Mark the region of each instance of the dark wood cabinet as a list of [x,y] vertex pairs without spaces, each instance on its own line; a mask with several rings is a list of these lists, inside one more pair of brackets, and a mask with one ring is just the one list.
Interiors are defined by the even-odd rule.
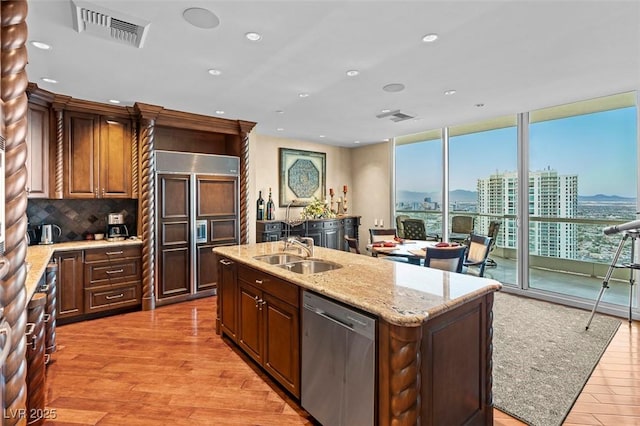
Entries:
[[113,247],[85,250],[84,279],[84,314],[113,310],[119,308],[138,306],[141,302],[141,246],[117,246]]
[[83,251],[69,251],[67,252],[60,252],[55,254],[55,260],[58,265],[58,271],[57,282],[58,286],[57,305],[57,319],[70,318],[84,314],[83,291],[84,282],[83,275]]
[[27,157],[26,164],[28,177],[26,190],[29,198],[49,198],[49,140],[50,142],[49,112],[48,108],[40,105],[29,103],[27,114]]
[[351,216],[332,219],[324,219],[308,220],[297,226],[290,228],[285,222],[277,221],[256,221],[256,243],[277,241],[290,235],[294,236],[304,236],[313,238],[315,246],[348,251],[349,251],[344,241],[345,235],[358,239],[359,235],[360,216]]
[[108,117],[87,113],[68,110],[65,114],[65,130],[63,168],[64,176],[63,180],[64,198],[132,198],[132,159],[131,122],[127,119]]
[[217,263],[218,269],[218,295],[217,300],[218,304],[217,321],[217,328],[219,333],[222,331],[233,340],[237,342],[237,329],[238,317],[237,319],[238,305],[237,270],[236,263],[228,259],[219,259]]
[[243,265],[237,265],[232,261],[223,258],[219,260],[220,288],[218,304],[220,326],[219,330],[237,343],[239,347],[293,395],[299,397],[300,389],[299,290],[297,286],[273,276]]

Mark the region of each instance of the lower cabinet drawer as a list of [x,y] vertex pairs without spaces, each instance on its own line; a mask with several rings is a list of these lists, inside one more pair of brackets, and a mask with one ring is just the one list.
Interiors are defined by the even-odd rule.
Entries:
[[85,313],[97,312],[98,311],[113,309],[121,307],[134,306],[141,303],[141,283],[138,282],[116,287],[110,286],[108,287],[85,289]]

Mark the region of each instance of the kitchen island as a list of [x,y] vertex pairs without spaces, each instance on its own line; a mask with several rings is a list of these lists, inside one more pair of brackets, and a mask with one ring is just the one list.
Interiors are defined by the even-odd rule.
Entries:
[[[246,245],[213,248],[220,262],[217,332],[228,336],[289,391],[299,397],[299,329],[300,289],[309,290],[377,317],[376,352],[377,378],[376,423],[382,425],[492,424],[492,315],[493,293],[502,287],[496,280],[479,278],[323,248],[315,248],[314,258],[339,263],[342,268],[314,274],[300,274],[257,260],[256,256],[283,252],[283,242]],[[261,344],[253,345],[262,348],[282,341],[284,334],[288,345],[287,357],[278,360],[277,355],[252,350],[243,337],[243,323],[251,319],[239,313],[245,305],[239,287],[246,286],[252,280],[250,287],[255,291],[256,309],[262,310],[263,304],[271,303],[288,318],[287,326],[271,334],[267,331]]]

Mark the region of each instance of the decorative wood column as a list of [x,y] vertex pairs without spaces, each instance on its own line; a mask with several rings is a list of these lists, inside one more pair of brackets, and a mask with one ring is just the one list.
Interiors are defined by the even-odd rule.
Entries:
[[2,0],[0,14],[1,28],[1,79],[0,90],[2,101],[3,122],[6,139],[5,202],[6,217],[5,242],[5,256],[10,262],[10,266],[0,285],[0,305],[4,307],[4,315],[12,329],[10,352],[4,366],[4,399],[5,409],[3,417],[3,425],[26,425],[26,418],[18,413],[26,413],[26,348],[24,335],[26,323],[26,296],[25,281],[27,271],[25,261],[27,245],[25,237],[27,226],[27,195],[26,191],[27,179],[26,161],[27,151],[26,137],[27,129],[27,101],[26,90],[28,82],[25,70],[27,62],[27,50],[25,44],[27,37],[27,27],[26,20],[28,8],[25,0]]
[[379,327],[379,413],[378,424],[398,426],[420,425],[421,397],[421,349],[422,327],[404,327],[394,325],[381,321]]
[[247,244],[249,241],[249,224],[248,220],[249,206],[249,190],[248,186],[249,174],[249,133],[255,124],[256,123],[247,123],[239,121],[241,143],[240,150],[240,241],[239,239],[240,244]]
[[141,224],[142,246],[142,310],[155,310],[155,246],[156,242],[155,227],[156,208],[155,203],[155,182],[154,178],[155,168],[154,154],[155,144],[155,131],[156,119],[164,108],[145,104],[136,103],[130,114],[139,118],[139,131],[135,132],[139,136],[137,144],[139,170],[138,217]]
[[139,168],[138,137],[138,130],[137,123],[134,122],[132,126],[132,136],[131,134],[132,141],[132,181],[132,198],[137,199],[139,196]]
[[57,199],[63,199],[63,157],[64,153],[63,148],[63,106],[58,104],[54,104],[53,109],[55,113],[56,133],[55,166],[54,174],[55,178],[53,197]]

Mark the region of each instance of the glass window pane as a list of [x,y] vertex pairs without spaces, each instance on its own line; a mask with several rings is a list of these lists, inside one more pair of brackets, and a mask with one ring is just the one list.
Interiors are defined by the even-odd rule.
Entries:
[[[530,143],[529,208],[530,215],[529,236],[530,287],[594,300],[602,286],[602,281],[612,261],[622,235],[605,236],[601,230],[610,224],[634,220],[636,216],[637,172],[637,107],[628,103],[636,97],[628,93],[533,112],[529,132]],[[616,270],[602,301],[628,305],[629,270]],[[628,262],[631,256],[629,243],[623,250],[620,261]]]
[[395,183],[396,215],[403,215],[424,220],[427,233],[440,235],[442,219],[442,140],[438,138],[419,142],[396,145],[395,152]]
[[474,222],[473,232],[482,235],[489,235],[491,222],[498,223],[496,244],[490,256],[490,261],[485,271],[485,276],[497,279],[504,284],[517,285],[517,234],[516,230],[517,188],[517,116],[509,116],[485,122],[451,128],[449,143],[449,200],[450,204],[449,237],[450,241],[464,241],[466,230],[453,228],[454,220],[456,225],[465,219],[459,216],[472,217]]

